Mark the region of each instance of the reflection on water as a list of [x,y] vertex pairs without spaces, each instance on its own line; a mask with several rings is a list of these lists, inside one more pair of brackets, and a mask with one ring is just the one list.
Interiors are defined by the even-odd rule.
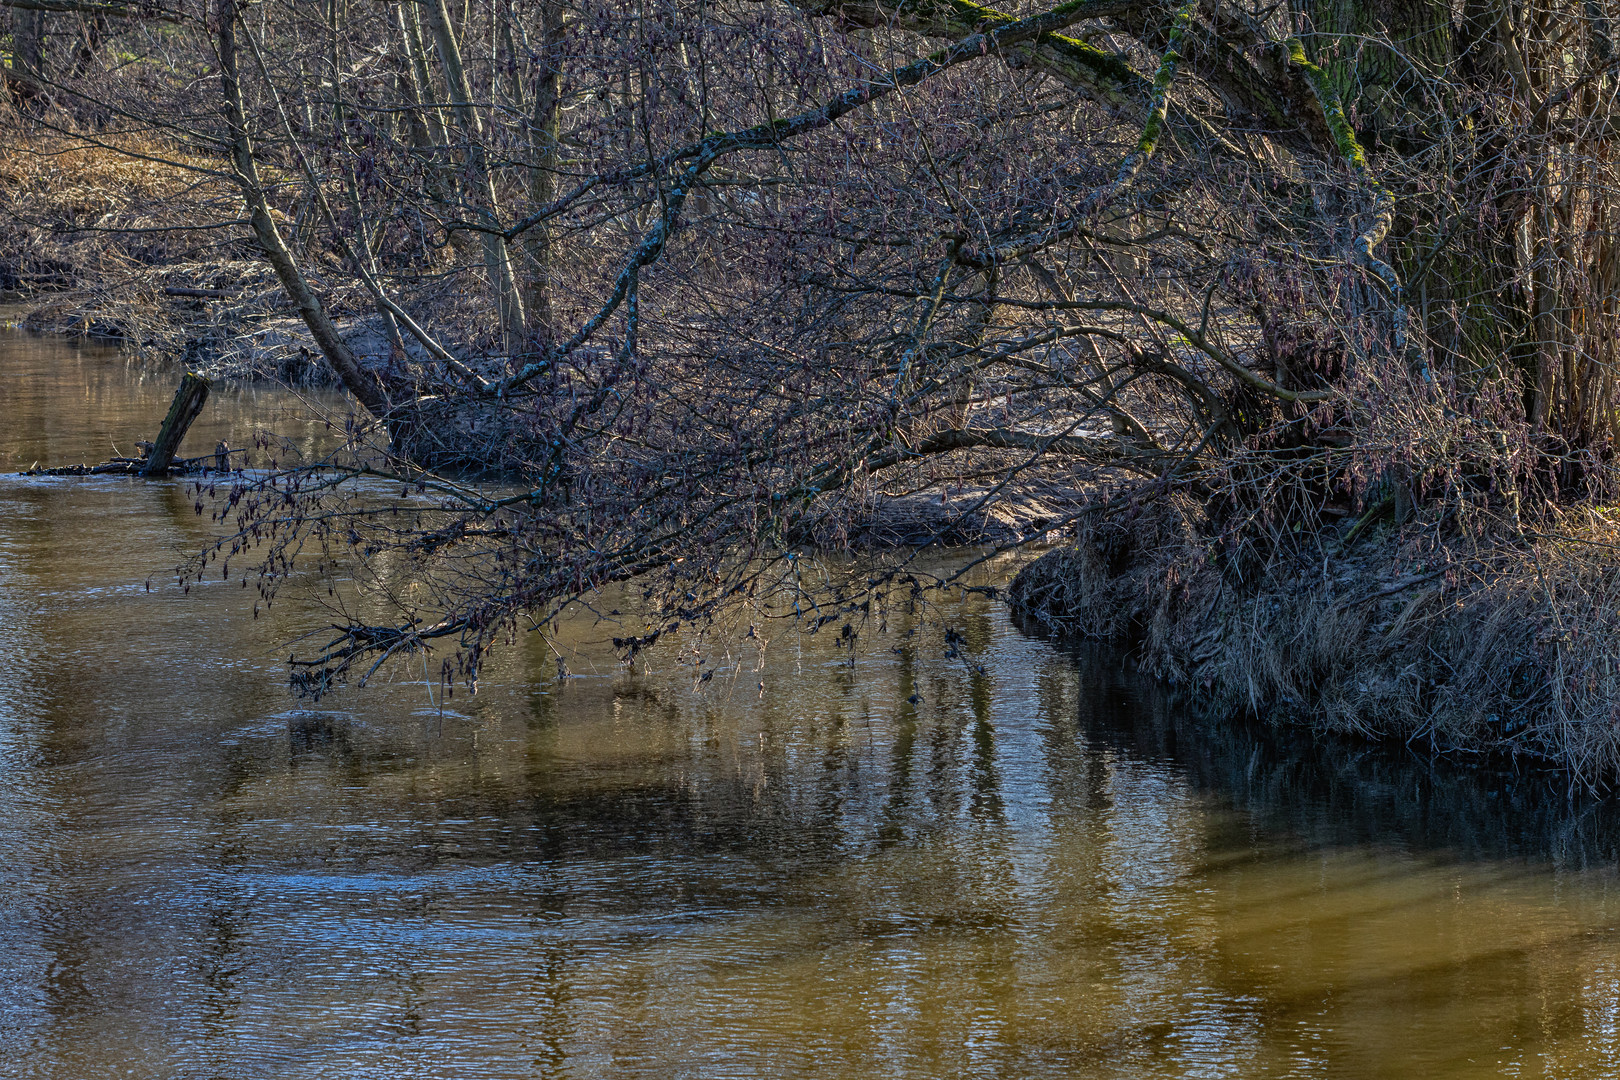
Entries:
[[[254,622],[235,582],[146,592],[207,527],[177,487],[129,480],[0,480],[0,1075],[28,1077],[1203,1077],[1612,1076],[1620,1071],[1617,815],[1502,776],[1439,770],[1384,752],[1195,723],[1104,654],[1067,653],[1021,635],[993,604],[958,602],[920,629],[900,616],[866,634],[854,668],[829,636],[781,637],[694,692],[693,670],[672,647],[622,671],[599,643],[616,631],[579,616],[558,642],[581,677],[558,683],[550,649],[527,638],[488,671],[481,694],[443,699],[416,674],[308,703],[288,698],[278,660],[291,636],[321,615],[288,599]],[[13,424],[0,431],[0,463],[35,454],[71,457],[116,403],[144,421],[167,402],[167,379],[133,396],[117,358],[9,342],[0,384]],[[966,638],[961,657],[947,655],[946,625]]]
[[[110,345],[72,345],[0,328],[0,415],[6,422],[0,434],[0,473],[100,461],[136,453],[136,441],[154,439],[179,382],[177,372],[154,372],[122,358]],[[181,456],[211,455],[220,438],[247,452],[250,463],[289,460],[289,454],[312,455],[332,448],[338,440],[326,419],[314,422],[311,406],[336,411],[340,431],[343,403],[331,392],[306,392],[302,400],[272,388],[214,385],[210,399],[181,447]],[[281,438],[267,445],[261,437],[271,428]]]

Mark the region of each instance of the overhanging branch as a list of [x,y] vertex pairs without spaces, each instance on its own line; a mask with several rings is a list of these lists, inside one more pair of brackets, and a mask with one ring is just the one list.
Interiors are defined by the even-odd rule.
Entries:
[[52,13],[79,14],[101,17],[123,18],[179,23],[189,20],[183,12],[163,9],[149,4],[99,3],[92,0],[0,0],[0,7]]

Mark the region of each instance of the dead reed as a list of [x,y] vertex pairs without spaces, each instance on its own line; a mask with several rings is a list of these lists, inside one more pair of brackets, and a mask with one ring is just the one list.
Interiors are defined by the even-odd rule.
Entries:
[[1431,523],[1386,524],[1372,537],[1352,537],[1349,522],[1244,581],[1206,533],[1199,503],[1166,499],[1143,508],[1133,520],[1083,524],[1076,544],[1048,554],[1022,572],[1011,589],[1016,606],[1052,631],[1098,638],[1134,648],[1149,671],[1183,686],[1201,708],[1220,714],[1247,714],[1443,751],[1531,758],[1558,765],[1592,786],[1608,786],[1620,772],[1620,516],[1609,510],[1550,511],[1538,529],[1498,530],[1442,541]]

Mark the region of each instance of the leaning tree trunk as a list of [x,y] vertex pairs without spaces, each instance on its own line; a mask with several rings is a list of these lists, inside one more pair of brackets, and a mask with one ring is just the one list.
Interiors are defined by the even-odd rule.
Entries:
[[231,163],[248,209],[251,228],[261,249],[327,361],[346,388],[375,418],[389,417],[392,408],[382,384],[362,366],[342,338],[321,301],[305,277],[281,235],[268,204],[248,128],[236,49],[236,26],[243,0],[219,0],[217,45],[226,118],[231,138]]
[[184,376],[148,455],[142,475],[152,477],[166,476],[184,437],[206,403],[210,392],[208,380],[188,371]]
[[461,58],[460,48],[445,0],[430,0],[425,5],[426,16],[437,46],[451,101],[452,111],[466,146],[465,171],[474,200],[474,211],[480,226],[479,234],[484,253],[485,268],[496,297],[500,325],[507,349],[512,351],[522,339],[525,327],[523,305],[514,274],[507,240],[501,229],[498,200],[471,90]]

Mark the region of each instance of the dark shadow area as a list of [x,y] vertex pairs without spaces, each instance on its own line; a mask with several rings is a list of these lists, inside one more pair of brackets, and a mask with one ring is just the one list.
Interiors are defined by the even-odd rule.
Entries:
[[1247,718],[1211,716],[1201,711],[1194,692],[1165,685],[1134,670],[1128,657],[1103,645],[1064,642],[1061,647],[1076,660],[1080,682],[1078,723],[1088,739],[1135,759],[1174,766],[1196,788],[1215,793],[1254,818],[1259,828],[1285,830],[1311,846],[1374,844],[1403,846],[1415,852],[1442,850],[1460,858],[1545,860],[1573,870],[1620,865],[1620,806],[1575,787],[1563,773],[1509,762],[1473,762],[1433,756],[1427,750],[1370,742]]

